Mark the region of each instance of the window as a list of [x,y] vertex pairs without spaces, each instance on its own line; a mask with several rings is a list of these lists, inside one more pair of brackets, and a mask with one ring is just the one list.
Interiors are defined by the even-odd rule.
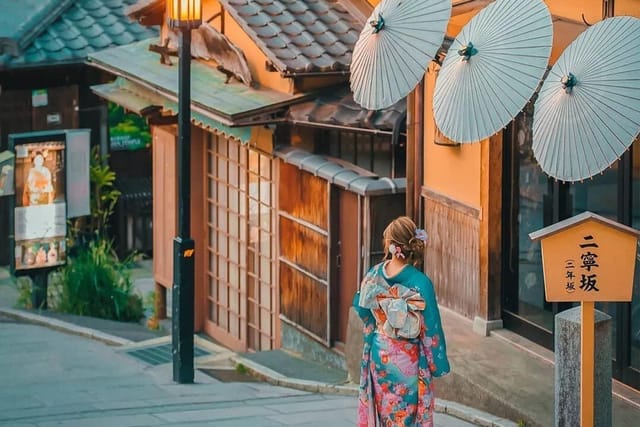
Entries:
[[276,338],[275,287],[275,226],[274,207],[275,201],[274,160],[235,141],[209,135],[207,146],[208,228],[209,320],[235,339],[245,343],[249,349],[268,350],[274,348]]
[[382,133],[358,132],[339,129],[321,129],[315,128],[310,133],[307,128],[303,131],[294,128],[293,133],[305,138],[311,133],[313,141],[313,154],[321,154],[343,160],[382,177],[401,178],[406,176],[406,138],[405,134],[400,134],[396,145],[392,145],[392,137],[390,133]]

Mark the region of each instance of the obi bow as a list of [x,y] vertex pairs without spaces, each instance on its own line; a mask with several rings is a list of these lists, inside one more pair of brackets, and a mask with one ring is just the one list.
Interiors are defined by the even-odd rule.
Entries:
[[382,331],[387,335],[393,338],[400,337],[410,339],[415,338],[420,334],[421,326],[421,316],[418,312],[424,310],[426,303],[418,292],[400,284],[389,285],[386,281],[375,274],[363,283],[360,293],[359,306],[371,309],[378,324],[382,326]]

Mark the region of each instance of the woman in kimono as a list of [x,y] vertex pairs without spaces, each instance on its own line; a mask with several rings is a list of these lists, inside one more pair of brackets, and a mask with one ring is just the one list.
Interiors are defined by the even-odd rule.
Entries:
[[364,427],[391,426],[433,426],[433,416],[434,402],[432,377],[439,377],[449,372],[450,368],[446,352],[445,338],[432,282],[423,272],[415,267],[422,261],[426,236],[425,230],[417,229],[415,224],[409,217],[399,217],[390,223],[383,233],[385,256],[384,261],[374,266],[366,275],[354,300],[354,306],[364,323],[364,342],[359,393],[358,426]]

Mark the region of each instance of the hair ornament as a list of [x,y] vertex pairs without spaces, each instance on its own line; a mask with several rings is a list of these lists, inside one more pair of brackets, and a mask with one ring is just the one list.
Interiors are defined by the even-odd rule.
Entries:
[[401,246],[393,243],[392,242],[389,246],[389,252],[395,257],[404,259],[406,258],[405,254],[403,254]]
[[415,232],[415,238],[416,238],[425,242],[427,241],[428,236],[425,230],[423,229],[417,228]]

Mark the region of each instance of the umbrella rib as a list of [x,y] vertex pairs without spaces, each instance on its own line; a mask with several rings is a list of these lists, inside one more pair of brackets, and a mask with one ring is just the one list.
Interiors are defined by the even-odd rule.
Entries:
[[[388,92],[392,98],[388,101],[397,101],[396,97],[399,99],[405,96],[410,90],[409,86],[410,86],[405,73],[394,73],[386,73],[386,79]],[[388,56],[388,63],[396,65],[396,66],[400,64],[401,57],[398,56],[399,51],[393,48],[400,49],[400,46],[387,46],[384,50]],[[392,87],[392,82],[395,83],[395,91]],[[399,80],[404,77],[404,84]],[[394,92],[397,96],[391,96]],[[411,67],[407,65],[407,69]],[[394,78],[393,82],[390,79]]]
[[[479,26],[477,35],[481,37],[486,35],[486,45],[502,45],[499,41],[503,42],[505,46],[512,46],[508,43],[513,40],[512,34],[529,34],[533,31],[529,27],[536,24],[544,19],[548,27],[552,23],[548,10],[544,4],[540,2],[522,1],[516,2],[503,2],[503,7],[498,7],[494,8],[495,16],[486,15],[485,25]],[[511,19],[516,13],[519,19]],[[495,25],[496,21],[500,23],[500,27]],[[484,26],[491,24],[488,29]],[[494,4],[500,6],[500,2]]]
[[[618,136],[617,138],[618,133],[614,132],[609,126],[609,123],[615,123],[619,125],[624,128],[624,126],[619,121],[615,120],[619,118],[631,121],[630,119],[616,110],[607,102],[603,102],[602,97],[597,97],[592,94],[588,96],[596,103],[600,106],[599,112],[600,111],[608,116],[611,120],[605,120],[598,115],[598,120],[602,121],[603,123],[620,142],[622,142]],[[589,108],[591,108],[594,114],[597,112],[594,108],[591,103],[589,103]],[[627,148],[626,144],[623,143],[623,149]],[[614,100],[613,102],[617,104]]]
[[[578,178],[583,179],[589,176],[595,175],[600,167],[595,150],[596,149],[590,141],[596,141],[597,137],[595,129],[584,125],[585,121],[589,120],[584,111],[579,108],[572,108],[573,112],[572,116],[578,120],[579,124],[575,128],[578,134],[571,141],[576,149],[576,160],[583,159],[582,167],[579,170]],[[582,149],[582,157],[578,153],[578,146]],[[597,148],[603,156],[601,148],[598,145]],[[591,147],[591,152],[587,151],[587,146]],[[581,100],[576,99],[576,103]],[[566,126],[567,130],[570,126]],[[593,165],[594,170],[591,169]]]
[[[464,131],[464,140],[479,140],[490,136],[508,124],[532,96],[544,76],[551,48],[552,38],[551,18],[547,6],[542,1],[518,0],[504,0],[492,3],[465,25],[449,49],[438,78],[434,97],[435,115],[443,133],[454,133],[457,137]],[[478,54],[469,59],[469,64],[459,65],[453,61],[454,55],[459,60],[455,49],[472,41],[478,49]]]
[[[546,153],[551,149],[548,134],[550,136],[554,121],[545,119],[548,115],[549,110],[540,105],[535,108],[534,113],[532,134],[533,132],[533,137],[532,146],[534,153],[540,164],[544,162]],[[546,138],[542,138],[542,136],[547,136]]]
[[[606,160],[607,156],[605,152],[605,147],[609,147],[610,150],[616,157],[623,152],[626,147],[622,146],[622,152],[618,152],[612,144],[610,137],[614,137],[619,142],[621,142],[609,125],[609,121],[602,118],[598,111],[594,108],[593,103],[594,97],[585,95],[582,104],[585,109],[592,113],[588,116],[591,121],[597,121],[602,126],[588,126],[592,133],[596,147],[599,149],[600,153]],[[605,134],[602,129],[607,129],[609,135]],[[596,129],[601,136],[599,139],[596,134]],[[611,117],[606,111],[601,111],[610,117]],[[593,102],[586,102],[586,99],[589,99]],[[601,168],[604,169],[608,164]],[[599,170],[594,173],[600,172]]]
[[[373,33],[373,29],[366,23],[354,50],[351,71],[351,86],[356,102],[364,104],[370,109],[380,109],[392,104],[409,93],[424,74],[428,63],[440,48],[451,13],[451,2],[446,0],[424,1],[382,0],[374,9],[370,19],[377,19],[379,14],[385,17],[385,28],[378,33]],[[367,43],[361,42],[364,37],[368,38]]]

